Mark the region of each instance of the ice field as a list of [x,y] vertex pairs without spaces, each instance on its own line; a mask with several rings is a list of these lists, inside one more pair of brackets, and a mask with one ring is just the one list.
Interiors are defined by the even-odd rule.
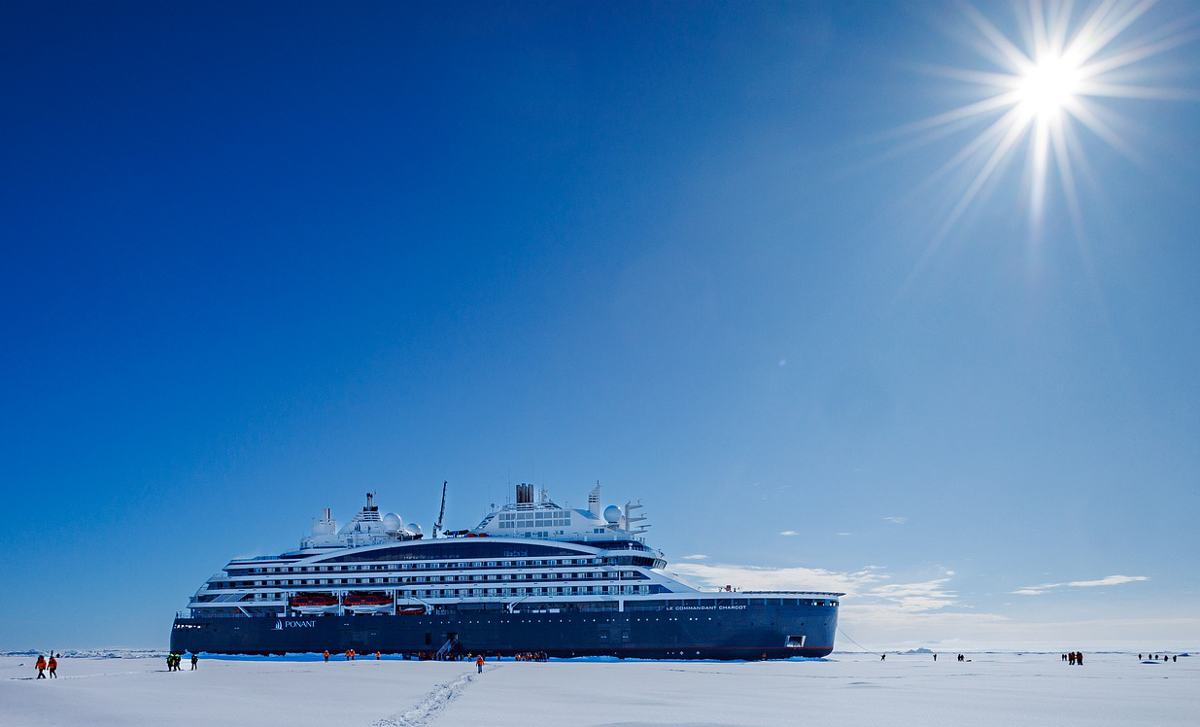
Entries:
[[828,660],[737,663],[701,662],[489,662],[480,676],[469,662],[420,662],[360,657],[355,661],[236,660],[202,659],[196,672],[167,673],[163,658],[63,658],[57,680],[34,680],[34,656],[0,656],[0,725],[156,725],[410,727],[421,725],[537,725],[706,727],[716,725],[777,726],[799,724],[961,726],[966,725],[1056,725],[1200,724],[1200,659],[1185,656],[1176,663],[1143,664],[1132,654],[1088,654],[1084,666],[1068,666],[1055,654],[969,654],[970,662],[958,663],[952,655],[889,655],[884,662],[869,654],[834,654]]

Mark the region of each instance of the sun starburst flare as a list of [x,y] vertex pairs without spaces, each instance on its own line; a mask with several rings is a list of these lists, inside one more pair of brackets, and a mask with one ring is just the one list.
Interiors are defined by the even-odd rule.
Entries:
[[1017,39],[1008,37],[973,6],[962,6],[970,29],[970,44],[996,68],[986,71],[939,67],[928,70],[937,75],[969,86],[971,102],[905,127],[904,132],[919,135],[918,145],[968,129],[983,127],[932,176],[931,183],[953,172],[965,173],[967,182],[936,237],[942,239],[1012,161],[1024,153],[1027,167],[1023,179],[1032,226],[1041,227],[1052,177],[1057,176],[1069,214],[1078,227],[1083,226],[1075,175],[1084,165],[1084,137],[1096,137],[1132,159],[1138,156],[1121,134],[1122,119],[1103,99],[1174,99],[1193,96],[1192,92],[1155,85],[1152,71],[1145,62],[1195,39],[1196,33],[1192,22],[1152,23],[1145,18],[1154,0],[1101,0],[1079,13],[1070,1],[1044,3],[1032,0],[1015,6],[1020,27]]

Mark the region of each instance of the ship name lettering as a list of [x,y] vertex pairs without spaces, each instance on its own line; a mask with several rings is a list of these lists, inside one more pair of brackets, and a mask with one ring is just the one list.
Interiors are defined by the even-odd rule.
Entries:
[[284,621],[282,625],[286,628],[315,628],[316,624],[316,620],[303,620],[301,621]]

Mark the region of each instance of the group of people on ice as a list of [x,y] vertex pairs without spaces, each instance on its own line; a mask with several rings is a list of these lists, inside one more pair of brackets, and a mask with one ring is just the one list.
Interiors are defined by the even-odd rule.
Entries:
[[1062,655],[1062,660],[1067,661],[1069,665],[1083,665],[1084,656],[1082,652],[1070,652]]
[[[57,678],[56,669],[57,671],[57,657],[52,651],[48,659],[44,656],[39,654],[35,666],[38,673],[36,679],[43,679],[47,678],[47,670],[49,678]],[[56,655],[60,658],[61,654]]]
[[[168,671],[180,671],[183,655],[173,652],[168,654],[167,661]],[[198,654],[192,653],[190,658],[191,670],[196,670],[198,667]]]
[[[346,661],[354,661],[359,654],[352,648],[351,649],[347,649],[344,655]],[[325,662],[329,661],[331,654],[328,649],[323,652],[323,657]],[[375,652],[375,657],[378,661],[383,657],[380,651]]]

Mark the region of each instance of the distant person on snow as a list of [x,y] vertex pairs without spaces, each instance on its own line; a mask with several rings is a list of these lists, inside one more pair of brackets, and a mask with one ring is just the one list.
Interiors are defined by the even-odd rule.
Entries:
[[44,656],[39,655],[35,665],[38,672],[36,679],[42,679],[46,678],[45,671],[47,665]]
[[48,661],[48,669],[49,677],[53,678],[57,678],[56,672],[57,666],[57,661],[54,655],[51,655]]
[[482,673],[482,669],[485,661],[484,657],[482,654],[477,657],[476,661],[477,669],[477,673],[480,674]]
[[323,654],[325,663],[326,662],[328,662],[330,657],[330,652],[326,649]]
[[198,663],[198,653],[193,652],[191,659],[191,669],[196,671]]

